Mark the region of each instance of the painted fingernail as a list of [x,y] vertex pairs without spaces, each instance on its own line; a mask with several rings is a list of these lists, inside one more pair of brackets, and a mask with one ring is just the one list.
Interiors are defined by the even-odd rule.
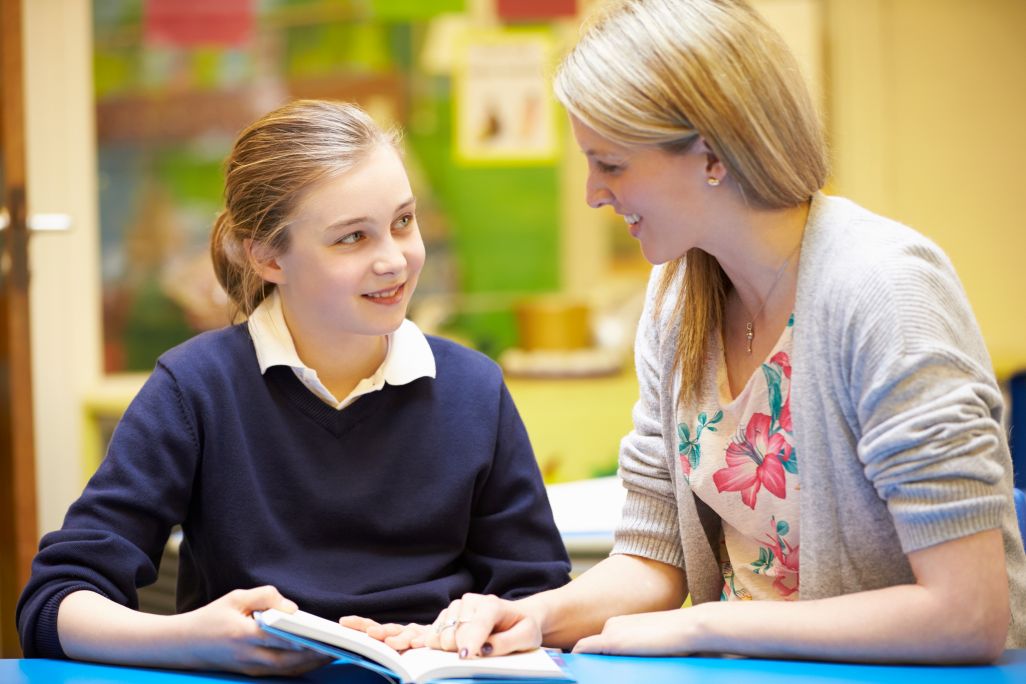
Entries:
[[467,658],[469,653],[467,648],[465,647],[460,649],[459,654],[459,658],[461,659],[465,659]]
[[491,654],[493,650],[493,646],[489,643],[484,643],[481,650],[482,655],[487,656]]

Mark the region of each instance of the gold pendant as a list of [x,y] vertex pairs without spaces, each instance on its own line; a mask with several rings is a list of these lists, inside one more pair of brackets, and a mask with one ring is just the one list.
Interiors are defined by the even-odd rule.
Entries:
[[746,323],[747,352],[748,354],[752,354],[752,344],[754,337],[754,331],[753,322],[750,321]]

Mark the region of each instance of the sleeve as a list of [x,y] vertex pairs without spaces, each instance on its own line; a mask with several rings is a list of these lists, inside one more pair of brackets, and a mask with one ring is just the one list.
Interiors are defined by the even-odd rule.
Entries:
[[684,557],[680,537],[678,512],[673,483],[667,467],[666,440],[662,423],[662,398],[666,379],[662,378],[660,330],[667,328],[667,308],[672,309],[671,303],[664,303],[663,310],[658,310],[656,296],[662,268],[653,269],[635,343],[635,364],[639,387],[639,398],[632,411],[633,428],[620,443],[619,474],[624,486],[628,490],[612,553],[636,555],[684,568]]
[[182,521],[187,506],[198,449],[197,431],[171,374],[159,364],[115,429],[105,458],[78,500],[71,505],[60,530],[45,534],[33,562],[30,578],[18,602],[16,618],[23,651],[27,657],[65,658],[57,632],[57,611],[63,598],[76,590],[90,590],[133,609],[138,607],[137,588],[155,582],[161,554],[172,526]]
[[540,472],[524,425],[504,383],[500,383],[499,409],[496,444],[491,468],[475,495],[473,516],[468,534],[465,555],[467,566],[474,577],[475,590],[509,599],[521,598],[537,592],[562,586],[569,581],[569,560],[554,520]]
[[852,397],[860,430],[858,453],[864,472],[891,513],[902,548],[906,553],[999,526],[1007,504],[1010,461],[1006,439],[1001,428],[1002,398],[993,376],[988,355],[966,297],[949,261],[937,248],[919,246],[905,247],[898,256],[878,265],[859,289],[855,331],[849,335]]

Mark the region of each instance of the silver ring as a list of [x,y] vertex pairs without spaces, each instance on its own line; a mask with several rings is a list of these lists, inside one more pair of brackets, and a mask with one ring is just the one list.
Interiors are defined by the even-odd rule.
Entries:
[[435,626],[435,634],[440,634],[447,629],[452,628],[459,624],[459,620],[455,618],[452,618],[443,623]]

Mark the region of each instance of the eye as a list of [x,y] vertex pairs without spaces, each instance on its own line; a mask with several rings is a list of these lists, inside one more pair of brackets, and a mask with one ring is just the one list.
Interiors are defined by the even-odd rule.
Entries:
[[399,230],[404,230],[412,224],[414,217],[413,213],[408,213],[397,218],[393,224],[393,228]]
[[603,173],[610,174],[615,174],[621,171],[623,167],[619,165],[606,163],[601,161],[596,161],[595,163],[598,170]]
[[334,244],[354,245],[364,239],[365,235],[363,231],[354,231],[336,240]]

